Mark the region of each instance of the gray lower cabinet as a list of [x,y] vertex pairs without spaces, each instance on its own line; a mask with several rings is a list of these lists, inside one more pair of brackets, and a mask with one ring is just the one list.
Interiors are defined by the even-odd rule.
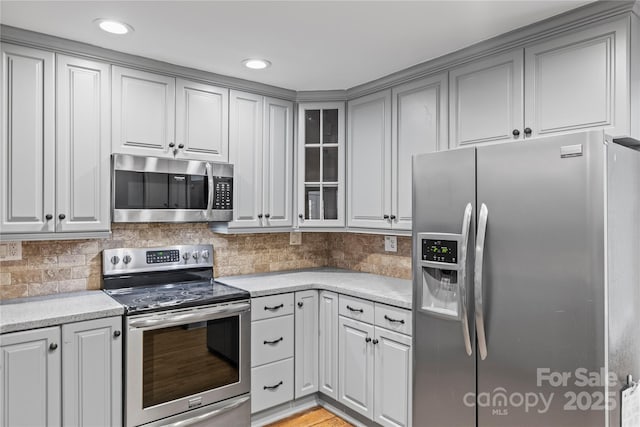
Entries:
[[2,133],[2,154],[0,158],[0,202],[3,206],[0,216],[0,227],[3,236],[29,235],[38,236],[45,234],[74,232],[107,232],[110,228],[110,156],[109,133],[110,125],[109,64],[57,54],[57,72],[54,80],[54,53],[3,43],[2,50],[3,64],[2,85],[9,90],[2,91],[3,103],[2,113],[3,127],[8,131]]
[[23,426],[46,426],[53,427],[61,425],[61,364],[60,327],[51,327],[41,329],[5,334],[0,336],[0,389],[2,397],[0,404],[0,426],[4,427]]
[[64,426],[122,426],[122,318],[112,317],[62,325],[62,370],[63,374],[62,385],[62,420]]
[[338,294],[325,290],[319,292],[319,342],[318,391],[336,400],[338,399],[338,337],[339,333],[338,324]]
[[0,427],[23,426],[122,426],[122,319],[118,316],[108,318],[72,323],[54,327],[4,334],[0,336],[0,383],[3,398],[0,404]]
[[308,290],[306,291],[300,291],[295,293],[295,349],[294,357],[295,363],[295,383],[294,396],[296,399],[318,391],[318,368],[319,348],[318,323],[319,319],[318,306],[318,290]]

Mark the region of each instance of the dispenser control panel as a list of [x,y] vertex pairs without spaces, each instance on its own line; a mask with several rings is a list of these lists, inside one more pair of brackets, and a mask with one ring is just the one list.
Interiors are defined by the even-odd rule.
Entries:
[[457,264],[458,260],[458,241],[454,240],[439,240],[424,238],[422,241],[422,260],[452,264]]

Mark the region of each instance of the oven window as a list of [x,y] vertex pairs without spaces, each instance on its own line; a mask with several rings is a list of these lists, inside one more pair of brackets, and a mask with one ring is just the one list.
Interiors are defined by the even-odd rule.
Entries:
[[240,348],[239,315],[226,318],[155,330],[145,331],[143,337],[143,407],[147,408],[156,405],[239,382],[239,360]]
[[188,209],[203,210],[207,209],[208,193],[208,181],[206,176],[198,175],[176,174],[115,170],[115,209]]

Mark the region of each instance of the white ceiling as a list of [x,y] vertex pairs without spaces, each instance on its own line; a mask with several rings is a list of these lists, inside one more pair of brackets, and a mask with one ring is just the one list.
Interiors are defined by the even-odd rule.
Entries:
[[[581,0],[544,1],[528,0],[506,1],[167,1],[19,1],[1,0],[0,5],[0,23],[58,36],[120,51],[217,73],[261,82],[295,90],[315,90],[346,89],[470,45],[482,40],[563,12],[590,2]],[[136,31],[124,37],[101,32],[92,21],[97,18],[113,18],[130,24]],[[260,71],[244,69],[240,61],[250,57],[263,57],[273,62],[272,68]]]

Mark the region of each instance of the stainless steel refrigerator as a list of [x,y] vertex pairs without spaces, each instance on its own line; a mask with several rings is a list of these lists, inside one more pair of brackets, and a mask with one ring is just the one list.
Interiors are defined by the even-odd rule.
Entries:
[[414,351],[413,426],[620,426],[620,391],[627,386],[628,374],[640,379],[640,151],[606,139],[602,131],[593,131],[510,143],[462,148],[413,157],[413,277]]

